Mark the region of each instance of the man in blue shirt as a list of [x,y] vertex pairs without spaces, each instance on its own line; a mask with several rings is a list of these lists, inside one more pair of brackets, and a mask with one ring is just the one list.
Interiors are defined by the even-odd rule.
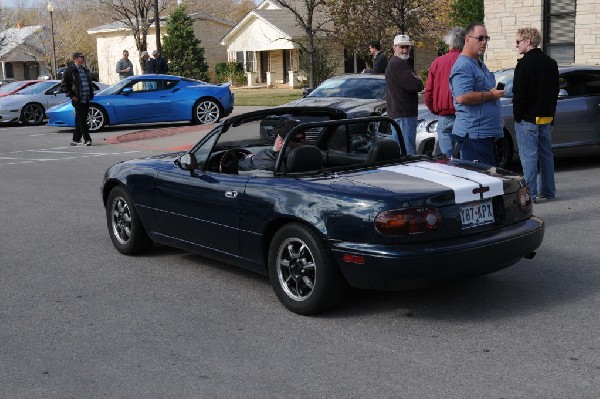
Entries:
[[495,165],[494,150],[494,144],[497,138],[503,137],[501,106],[499,99],[505,92],[495,88],[496,84],[495,77],[480,59],[485,52],[489,39],[485,26],[481,23],[473,23],[466,28],[465,44],[462,52],[453,66],[450,75],[449,80],[456,111],[456,120],[451,133],[460,149],[461,160],[474,160],[491,165]]

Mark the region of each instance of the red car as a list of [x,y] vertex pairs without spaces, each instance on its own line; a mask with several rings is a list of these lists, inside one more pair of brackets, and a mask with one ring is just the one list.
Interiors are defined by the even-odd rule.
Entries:
[[40,82],[42,80],[26,80],[22,81],[15,81],[6,83],[0,86],[0,97],[2,97],[16,93],[24,88]]

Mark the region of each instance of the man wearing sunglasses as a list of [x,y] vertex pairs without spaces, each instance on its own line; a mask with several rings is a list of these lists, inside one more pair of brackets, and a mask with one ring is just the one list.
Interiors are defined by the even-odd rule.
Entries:
[[496,89],[495,77],[481,60],[490,39],[483,23],[473,23],[466,28],[465,43],[463,50],[453,66],[449,78],[450,85],[456,111],[456,117],[452,132],[457,146],[456,150],[460,150],[461,159],[475,161],[495,166],[494,145],[497,138],[503,137],[501,106],[499,99],[503,96],[504,91]]

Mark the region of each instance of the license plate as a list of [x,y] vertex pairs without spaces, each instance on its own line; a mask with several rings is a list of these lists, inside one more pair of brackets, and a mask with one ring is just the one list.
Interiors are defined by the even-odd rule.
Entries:
[[494,221],[493,207],[491,199],[486,199],[486,200],[471,202],[467,204],[461,205],[460,210],[462,225],[463,228],[470,228],[495,222]]

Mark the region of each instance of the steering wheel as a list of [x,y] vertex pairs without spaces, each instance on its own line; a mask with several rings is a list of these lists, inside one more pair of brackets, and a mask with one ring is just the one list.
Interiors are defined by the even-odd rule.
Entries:
[[244,148],[239,147],[227,150],[222,156],[219,162],[219,173],[233,173],[237,172],[238,161],[242,159],[248,155],[252,153]]

